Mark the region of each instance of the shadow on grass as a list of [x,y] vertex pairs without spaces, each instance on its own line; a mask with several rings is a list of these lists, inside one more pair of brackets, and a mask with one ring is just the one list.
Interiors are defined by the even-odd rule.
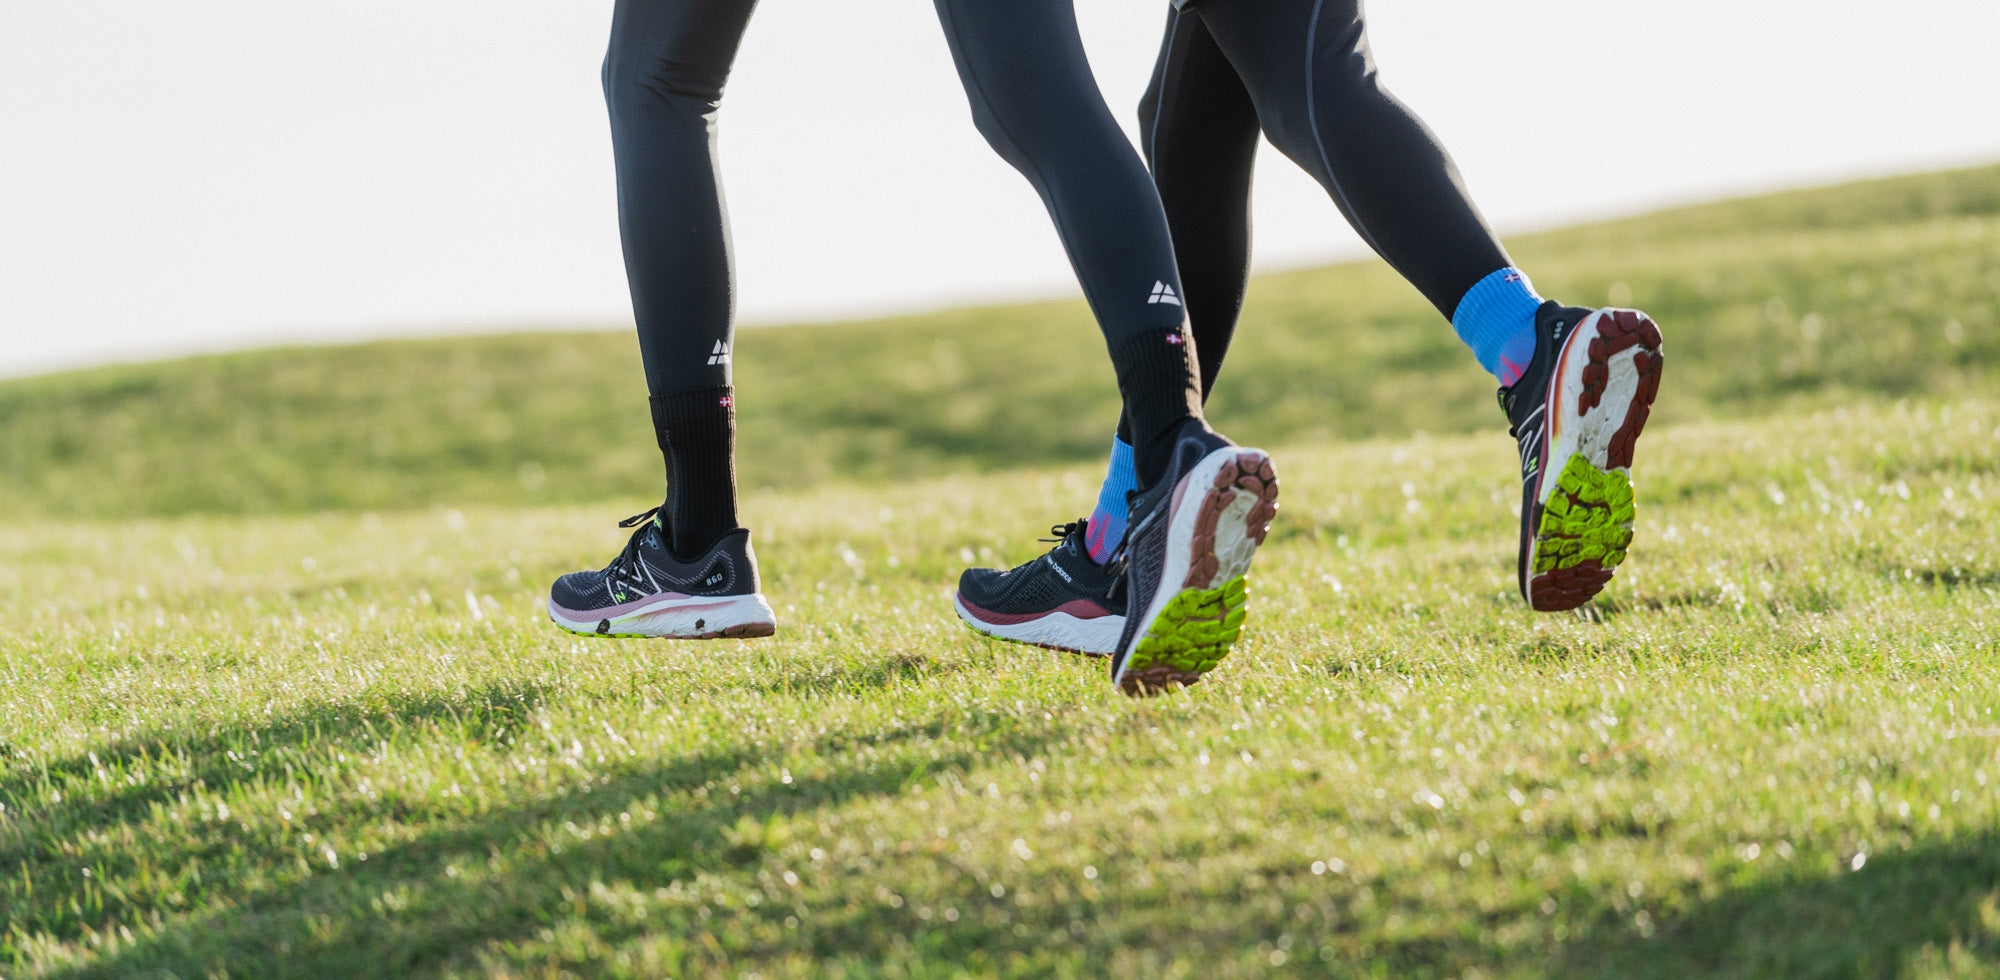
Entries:
[[[105,828],[146,816],[150,809],[202,788],[219,791],[230,785],[263,776],[284,775],[288,762],[308,749],[323,756],[330,749],[360,756],[382,740],[414,727],[458,724],[466,740],[475,743],[524,726],[542,701],[544,690],[538,686],[509,684],[459,696],[435,695],[394,701],[386,708],[365,709],[325,703],[264,725],[221,727],[196,735],[167,731],[121,742],[101,751],[39,767],[17,767],[0,778],[0,799],[19,822],[58,821],[65,825]],[[101,790],[97,784],[120,778],[111,775],[154,768],[170,759],[186,764],[184,773]],[[52,788],[61,794],[60,802],[48,808],[27,808],[20,803],[33,789]],[[12,865],[24,858],[19,839],[0,843],[0,868]]]
[[1632,916],[1601,909],[1582,937],[1562,946],[1552,960],[1553,972],[1568,975],[1615,977],[1848,977],[1962,973],[1969,962],[1991,966],[2000,955],[2000,835],[1990,834],[1933,844],[1902,853],[1870,856],[1860,871],[1776,876],[1696,903],[1655,923],[1652,936],[1642,938]]
[[[590,780],[481,813],[426,813],[395,801],[338,800],[311,821],[330,836],[356,835],[389,819],[423,829],[368,858],[300,872],[297,844],[235,833],[229,826],[122,849],[164,870],[233,851],[244,874],[208,878],[193,910],[138,895],[74,907],[75,893],[47,887],[5,909],[15,956],[22,933],[69,941],[116,923],[153,926],[55,975],[420,975],[453,972],[700,974],[862,975],[891,957],[945,972],[1052,974],[1087,963],[1127,965],[1099,972],[1164,974],[1171,963],[1209,964],[1206,976],[1255,975],[1272,937],[1289,930],[1339,952],[1326,960],[1301,947],[1298,972],[1458,975],[1476,968],[1588,976],[1858,976],[1895,974],[1921,963],[2000,956],[2000,835],[1989,834],[1871,857],[1859,873],[1783,875],[1655,910],[1651,937],[1601,895],[1564,894],[1565,940],[1529,901],[1451,917],[1398,880],[1313,879],[1315,899],[1289,883],[1259,892],[1255,881],[1303,873],[1253,857],[1240,874],[1192,896],[1134,880],[1129,866],[1106,866],[1095,897],[1028,903],[993,894],[980,866],[928,834],[910,840],[862,841],[880,874],[874,894],[821,877],[801,853],[828,811],[900,796],[1004,758],[1048,753],[1052,728],[998,725],[974,736],[935,720],[881,732],[833,731],[797,751],[824,763],[787,784],[769,778],[770,753],[744,744],[599,768]],[[424,698],[371,714],[312,712],[277,724],[206,734],[199,745],[323,751],[327,741],[363,748],[425,713],[489,731],[527,721],[536,691],[499,689],[456,703]],[[31,817],[68,824],[61,836],[133,837],[165,787]],[[59,866],[67,857],[20,851],[0,864]],[[219,786],[240,778],[226,756],[202,769]],[[1385,930],[1366,909],[1394,905],[1404,926]],[[1160,854],[1158,877],[1190,857]],[[873,828],[849,823],[844,833],[866,839]]]
[[[0,862],[38,875],[31,892],[9,891],[0,949],[20,958],[26,938],[72,942],[117,926],[155,925],[58,975],[95,976],[235,974],[390,975],[472,969],[481,954],[506,962],[521,945],[547,941],[551,927],[588,930],[588,941],[562,946],[562,957],[586,964],[643,936],[662,936],[673,973],[755,959],[780,947],[819,956],[886,951],[907,942],[918,921],[915,908],[809,912],[803,900],[785,903],[767,858],[785,839],[784,819],[868,798],[894,796],[991,761],[1042,752],[1047,730],[1002,723],[974,738],[936,722],[906,725],[887,733],[832,732],[800,751],[833,764],[785,784],[767,778],[771,754],[749,745],[595,768],[591,780],[480,814],[431,813],[386,794],[378,801],[339,798],[308,821],[328,839],[351,839],[389,820],[428,828],[361,861],[349,854],[333,869],[301,862],[301,844],[266,833],[240,834],[227,822],[118,849],[121,858],[164,871],[233,857],[240,874],[201,877],[193,908],[152,894],[107,894],[76,878],[75,858],[55,854],[51,839],[130,839],[166,803],[203,780],[215,791],[246,778],[229,746],[264,745],[266,756],[342,745],[366,753],[386,729],[410,727],[422,715],[460,716],[467,705],[425,699],[370,713],[316,711],[269,726],[217,731],[174,747],[200,760],[188,778],[99,799],[80,795],[17,817]],[[953,956],[1006,945],[980,925],[978,905],[1005,905],[968,879],[961,902],[968,912],[952,935]],[[662,888],[707,884],[708,900],[633,914],[601,899],[607,883],[649,898]],[[474,704],[503,706],[510,729],[534,699],[509,690],[474,698]],[[948,862],[954,854],[929,838],[896,844]],[[107,763],[159,752],[148,742],[99,755]],[[95,880],[116,885],[136,876],[105,861]],[[90,771],[88,760],[70,760],[51,769],[71,776]],[[892,663],[869,681],[890,682],[908,665]],[[956,737],[960,749],[933,757],[932,747]],[[1011,942],[1014,919],[1002,915],[994,925]]]

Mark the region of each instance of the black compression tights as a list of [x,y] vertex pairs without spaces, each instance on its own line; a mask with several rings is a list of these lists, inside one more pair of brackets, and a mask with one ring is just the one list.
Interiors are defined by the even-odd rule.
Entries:
[[[1043,197],[1111,351],[1128,409],[1136,423],[1141,478],[1164,465],[1163,443],[1179,420],[1199,414],[1195,366],[1190,363],[1179,277],[1164,213],[1145,166],[1120,132],[1089,71],[1069,0],[934,0],[980,131],[1000,155],[1024,174]],[[611,50],[603,69],[617,161],[620,217],[628,275],[649,386],[656,396],[727,385],[730,368],[714,351],[731,342],[732,282],[728,237],[715,159],[714,125],[723,87],[756,0],[617,0]]]
[[618,206],[625,262],[648,386],[655,396],[728,385],[731,375],[728,359],[716,356],[716,345],[733,341],[733,267],[716,156],[715,123],[723,89],[756,0],[616,0],[610,48],[603,67],[603,83],[610,115],[618,188]]
[[1369,51],[1360,0],[1201,0],[1184,12],[1170,14],[1165,41],[1140,112],[1142,142],[1173,231],[1202,369],[1204,396],[1214,384],[1240,312],[1249,272],[1251,177],[1260,129],[1279,150],[1317,179],[1365,242],[1419,290],[1448,320],[1470,286],[1511,262],[1475,207],[1450,157],[1423,123],[1381,86]]

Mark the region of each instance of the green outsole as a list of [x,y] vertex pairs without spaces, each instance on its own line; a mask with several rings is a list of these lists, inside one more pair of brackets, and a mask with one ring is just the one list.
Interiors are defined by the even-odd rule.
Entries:
[[1247,612],[1247,576],[1238,576],[1216,589],[1187,589],[1174,597],[1159,614],[1129,659],[1124,670],[1131,675],[1160,665],[1185,674],[1203,674],[1217,667],[1240,635]]
[[1626,472],[1600,470],[1580,454],[1572,456],[1558,477],[1556,488],[1544,509],[1538,533],[1534,570],[1538,574],[1574,567],[1586,561],[1595,561],[1605,568],[1613,568],[1623,561],[1634,534],[1635,498]]

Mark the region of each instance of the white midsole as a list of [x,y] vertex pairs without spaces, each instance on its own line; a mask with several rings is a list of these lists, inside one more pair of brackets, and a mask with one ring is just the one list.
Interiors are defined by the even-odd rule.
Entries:
[[578,619],[567,615],[551,600],[549,606],[550,618],[563,628],[579,633],[633,634],[655,637],[696,637],[754,624],[775,625],[775,615],[761,594],[752,595],[666,599],[624,615],[608,619]]
[[1599,324],[1609,311],[1600,309],[1582,322],[1566,346],[1573,354],[1554,381],[1549,402],[1556,408],[1548,420],[1550,439],[1547,460],[1548,475],[1541,484],[1537,502],[1545,506],[1551,497],[1563,469],[1574,455],[1582,454],[1587,462],[1601,470],[1607,469],[1610,442],[1625,423],[1639,391],[1640,376],[1634,360],[1643,347],[1635,346],[1615,354],[1606,362],[1609,377],[1598,405],[1587,416],[1578,412],[1579,395],[1584,389],[1582,376],[1589,363],[1588,346],[1599,334]]
[[979,619],[968,610],[958,596],[954,596],[953,604],[960,618],[977,631],[1002,639],[1088,654],[1109,655],[1115,651],[1126,618],[1115,614],[1086,620],[1063,612],[1054,612],[1032,621],[1014,624],[992,624]]
[[[1193,499],[1184,500],[1173,516],[1167,532],[1167,544],[1161,582],[1121,658],[1112,679],[1114,687],[1121,685],[1133,653],[1161,612],[1179,593],[1193,562],[1192,546],[1195,526],[1207,493],[1212,492],[1216,475],[1226,465],[1233,465],[1242,453],[1264,454],[1259,450],[1230,446],[1214,450],[1197,463],[1183,478],[1184,488],[1177,487],[1175,492],[1195,495]],[[1217,521],[1217,557],[1225,567],[1238,557],[1246,569],[1254,543],[1244,550],[1238,542],[1230,551],[1240,553],[1224,556],[1223,522]],[[1252,495],[1239,491],[1224,516],[1229,517],[1236,505]],[[1242,533],[1246,511],[1233,522],[1238,533]]]

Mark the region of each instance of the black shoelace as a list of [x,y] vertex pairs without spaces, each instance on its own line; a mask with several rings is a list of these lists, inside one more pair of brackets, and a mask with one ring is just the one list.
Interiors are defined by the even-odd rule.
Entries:
[[1051,526],[1050,532],[1054,537],[1037,539],[1043,543],[1061,543],[1073,536],[1082,536],[1087,532],[1088,518],[1081,518],[1077,520]]
[[[1111,585],[1104,594],[1106,599],[1115,599],[1123,586],[1125,577],[1122,557],[1124,550],[1124,540],[1120,544],[1102,567],[1110,574]],[[1077,520],[1051,526],[1050,532],[1054,537],[1037,539],[1041,542],[1059,544],[1066,542],[1072,537],[1083,538],[1087,535],[1088,518],[1081,518]],[[1080,545],[1078,550],[1087,553],[1087,547]]]
[[635,588],[648,586],[649,582],[638,573],[640,565],[638,551],[647,529],[644,525],[658,514],[662,508],[657,506],[647,511],[620,521],[618,527],[623,528],[636,528],[621,553],[614,558],[607,569],[607,573],[614,582],[626,583]]

